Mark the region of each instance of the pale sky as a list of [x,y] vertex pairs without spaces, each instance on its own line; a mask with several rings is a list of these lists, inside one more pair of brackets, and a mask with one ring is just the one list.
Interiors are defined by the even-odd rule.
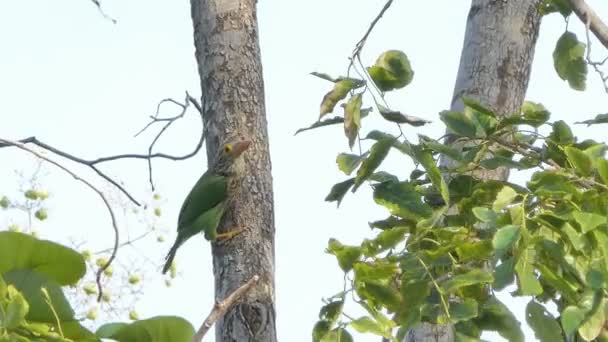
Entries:
[[[89,0],[67,1],[23,0],[0,2],[0,137],[16,139],[33,135],[50,144],[85,158],[128,152],[145,153],[151,134],[134,139],[133,134],[146,124],[158,101],[169,96],[181,100],[186,89],[198,99],[200,88],[194,53],[189,1],[103,0],[104,10],[119,21],[116,25],[104,19]],[[330,236],[346,243],[360,243],[363,238],[372,236],[366,222],[384,218],[388,212],[374,204],[368,188],[346,197],[339,209],[323,200],[332,185],[346,178],[335,166],[335,155],[348,150],[341,126],[293,135],[294,131],[317,120],[319,101],[332,85],[309,75],[312,70],[343,76],[352,49],[382,6],[383,1],[323,0],[293,1],[259,0],[258,9],[275,198],[276,222],[276,303],[279,340],[308,341],[323,298],[342,290],[342,276],[333,256],[323,253]],[[412,85],[387,97],[393,108],[434,121],[430,126],[418,129],[403,126],[413,140],[418,132],[438,138],[444,131],[436,113],[449,107],[460,55],[469,1],[437,0],[433,1],[396,1],[371,35],[362,58],[370,65],[383,50],[401,49],[409,56],[415,75]],[[144,294],[135,306],[142,318],[170,314],[185,317],[197,328],[208,313],[214,300],[210,247],[202,237],[195,237],[181,248],[177,258],[181,274],[168,289],[150,268]],[[544,19],[537,48],[527,99],[543,103],[552,113],[552,120],[562,119],[570,123],[606,112],[607,97],[596,75],[590,73],[587,92],[574,92],[554,72],[551,56],[556,41],[565,28],[561,16],[555,14]],[[59,240],[74,235],[91,239],[92,249],[110,246],[113,237],[106,213],[95,194],[50,166],[42,184],[51,191],[49,220],[37,229],[43,238]],[[206,168],[204,152],[182,163],[163,160],[154,161],[155,179],[163,199],[163,215],[159,225],[173,232],[178,210],[189,189]],[[199,120],[193,111],[162,138],[157,150],[176,154],[189,153],[198,140]],[[150,199],[145,161],[107,163],[103,169],[123,180],[137,198]],[[17,151],[0,150],[0,193],[15,194],[18,180],[13,170],[31,171],[33,163]],[[143,242],[139,250],[154,262],[162,260],[170,243]],[[412,164],[392,153],[387,167],[403,176],[410,173]],[[598,129],[575,126],[576,133],[601,141],[607,141]],[[523,322],[523,309],[529,299],[515,300],[502,297]],[[363,122],[363,131],[379,128],[392,128],[372,116]],[[588,2],[608,19],[608,3],[597,0]],[[0,229],[19,220],[0,210]],[[570,26],[583,40],[582,25],[573,19]],[[606,56],[598,42],[592,46],[597,60]],[[68,164],[91,180],[97,180],[90,171]],[[127,222],[134,236],[144,228],[132,221]],[[355,341],[379,341],[378,337],[360,334]],[[360,312],[352,305],[345,309],[357,316]],[[128,264],[128,251],[120,259]],[[527,329],[527,340],[535,339]],[[205,340],[214,341],[211,333]]]

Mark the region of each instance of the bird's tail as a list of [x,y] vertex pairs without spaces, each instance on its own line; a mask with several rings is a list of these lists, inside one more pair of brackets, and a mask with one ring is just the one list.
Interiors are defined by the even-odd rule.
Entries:
[[178,237],[173,245],[170,249],[166,257],[165,258],[165,264],[162,271],[162,274],[165,274],[170,268],[176,255],[177,250],[181,244],[181,239]]

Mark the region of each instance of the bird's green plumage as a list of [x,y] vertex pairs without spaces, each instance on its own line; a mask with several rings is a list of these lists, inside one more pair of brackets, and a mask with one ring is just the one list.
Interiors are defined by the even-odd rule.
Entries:
[[[217,229],[234,193],[238,187],[234,165],[235,160],[250,143],[246,142],[245,148],[234,154],[229,151],[220,151],[213,167],[205,172],[199,179],[183,202],[178,219],[177,237],[166,258],[163,273],[167,272],[171,265],[178,248],[191,237],[203,231],[206,240],[215,240],[217,236]],[[242,148],[243,146],[237,146],[238,142],[235,147]]]

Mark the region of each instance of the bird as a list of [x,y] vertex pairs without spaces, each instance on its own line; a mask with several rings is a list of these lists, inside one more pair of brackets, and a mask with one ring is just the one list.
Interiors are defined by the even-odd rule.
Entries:
[[240,138],[226,139],[226,143],[221,146],[207,171],[200,177],[183,202],[178,218],[177,229],[177,236],[165,259],[165,264],[161,273],[165,274],[170,268],[179,247],[194,235],[203,232],[206,240],[210,241],[230,239],[245,229],[241,227],[232,229],[225,233],[218,234],[217,229],[224,214],[231,202],[236,196],[240,187],[240,174],[243,174],[244,165],[243,152],[249,148],[251,141],[241,137]]

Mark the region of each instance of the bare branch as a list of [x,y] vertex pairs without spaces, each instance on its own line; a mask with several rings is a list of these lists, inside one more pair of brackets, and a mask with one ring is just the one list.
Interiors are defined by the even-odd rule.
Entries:
[[[185,101],[183,104],[171,99],[165,99],[160,102],[158,106],[165,102],[171,102],[181,107],[184,111],[173,118],[159,119],[152,117],[153,121],[144,127],[144,130],[156,122],[164,121],[168,122],[155,137],[148,149],[148,154],[123,154],[103,157],[88,160],[73,155],[56,148],[39,140],[34,136],[18,140],[18,142],[24,144],[34,144],[64,158],[89,167],[101,177],[110,183],[118,189],[136,205],[140,207],[140,203],[121,185],[98,168],[97,164],[123,159],[143,159],[148,161],[148,167],[150,183],[153,189],[151,159],[156,158],[170,159],[175,161],[187,159],[197,154],[201,148],[206,136],[206,129],[204,124],[202,108],[190,94],[186,93]],[[189,106],[192,103],[199,113],[203,124],[201,136],[194,150],[187,154],[180,156],[175,156],[163,153],[152,153],[152,149],[164,131],[176,120],[184,116],[185,112]],[[0,142],[0,148],[11,146],[13,145]]]
[[227,310],[235,304],[237,300],[253,287],[259,279],[259,275],[254,275],[249,281],[240,287],[233,291],[230,295],[220,302],[216,302],[212,310],[199,329],[193,338],[191,342],[201,342],[206,333],[217,320],[226,313]]
[[113,25],[117,23],[117,20],[111,17],[102,10],[101,4],[99,0],[91,0],[96,6],[101,15],[106,19],[112,21]]
[[588,16],[585,24],[586,28],[586,41],[587,45],[586,54],[586,60],[587,64],[592,66],[597,74],[598,74],[603,84],[605,92],[608,93],[608,83],[607,85],[608,78],[600,67],[608,60],[608,57],[604,59],[604,60],[600,62],[596,62],[591,60],[591,41],[589,31],[590,33],[590,28],[591,22]]
[[117,222],[112,208],[109,202],[103,193],[89,182],[59,163],[45,156],[38,152],[31,149],[21,142],[0,138],[0,144],[16,147],[32,154],[38,158],[56,166],[74,178],[87,186],[99,195],[109,212],[115,236],[114,241],[114,246],[111,254],[106,264],[101,267],[97,272],[96,281],[99,293],[97,300],[100,301],[103,294],[103,289],[101,283],[101,275],[111,264],[115,258],[119,247],[119,232]]
[[592,8],[588,6],[584,0],[568,0],[569,3],[573,10],[579,18],[583,23],[588,23],[590,29],[598,40],[608,49],[608,27],[599,17]]
[[393,0],[388,0],[382,9],[370,25],[368,29],[364,35],[361,39],[356,45],[354,50],[353,51],[352,55],[353,59],[359,55],[365,44],[369,35],[370,35],[378,21],[381,19],[385,12],[389,9],[392,4]]

